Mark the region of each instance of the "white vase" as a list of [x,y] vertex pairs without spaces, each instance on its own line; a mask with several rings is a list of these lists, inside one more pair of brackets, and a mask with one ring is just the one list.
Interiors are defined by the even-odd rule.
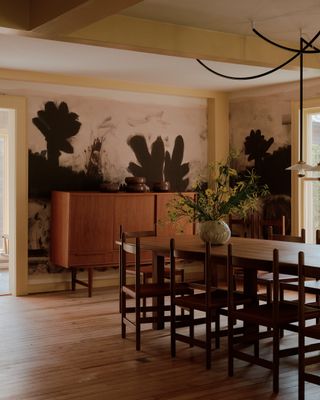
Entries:
[[218,244],[224,244],[229,240],[231,236],[231,232],[229,226],[222,220],[215,221],[206,221],[200,223],[200,228],[199,233],[202,240],[206,242],[210,242],[215,245]]

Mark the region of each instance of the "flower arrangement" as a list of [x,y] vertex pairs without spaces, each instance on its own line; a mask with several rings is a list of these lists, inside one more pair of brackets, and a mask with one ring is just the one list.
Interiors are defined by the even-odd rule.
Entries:
[[176,222],[183,218],[187,217],[188,221],[196,221],[201,222],[222,220],[230,214],[245,218],[249,212],[257,209],[260,197],[264,197],[269,193],[267,185],[259,185],[259,179],[254,170],[247,170],[243,176],[240,176],[237,171],[230,166],[233,156],[229,156],[226,163],[217,163],[209,165],[209,172],[206,183],[200,180],[195,183],[193,187],[196,196],[188,196],[181,193],[168,203],[168,214],[169,218],[172,222]]

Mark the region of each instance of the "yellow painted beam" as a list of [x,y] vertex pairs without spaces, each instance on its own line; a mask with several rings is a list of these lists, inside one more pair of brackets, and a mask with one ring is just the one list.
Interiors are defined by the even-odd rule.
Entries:
[[[119,15],[115,15],[96,22],[70,34],[69,38],[74,41],[84,43],[103,46],[177,56],[251,65],[274,67],[290,58],[293,54],[272,46],[256,36],[245,36],[177,25]],[[305,57],[305,66],[319,68],[319,63],[316,57]],[[289,46],[293,44],[283,43]]]
[[29,28],[29,0],[19,0],[19,5],[17,6],[16,2],[7,0],[0,0],[0,26],[2,27],[16,29],[20,29],[24,30]]
[[30,28],[35,32],[60,36],[93,23],[105,17],[118,13],[127,8],[142,1],[140,0],[80,0],[55,0],[50,2],[41,0],[31,0],[31,5]]
[[73,9],[78,6],[87,2],[87,0],[67,0],[69,1],[61,0],[50,1],[36,0],[30,0],[30,29],[33,29],[46,23]]
[[0,79],[33,82],[53,84],[74,86],[103,89],[120,90],[132,92],[161,94],[199,98],[212,98],[221,92],[207,90],[183,88],[165,85],[149,84],[144,84],[136,82],[121,81],[104,79],[74,75],[54,74],[20,70],[0,69]]

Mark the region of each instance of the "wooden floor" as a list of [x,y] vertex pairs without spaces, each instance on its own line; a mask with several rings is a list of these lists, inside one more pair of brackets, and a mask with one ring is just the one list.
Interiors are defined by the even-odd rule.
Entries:
[[[96,289],[92,298],[86,298],[86,291],[31,295],[17,298],[9,296],[0,296],[0,329],[2,341],[0,347],[0,399],[21,400],[93,400],[97,399],[106,400],[193,400],[213,399],[217,400],[282,399],[292,400],[297,399],[297,360],[294,356],[281,361],[280,392],[277,396],[272,396],[272,381],[270,373],[266,370],[257,366],[251,366],[239,361],[235,360],[235,377],[227,378],[226,339],[222,338],[222,349],[213,351],[213,370],[205,371],[204,350],[197,348],[189,348],[183,344],[178,343],[176,359],[171,359],[169,352],[170,340],[168,328],[161,331],[148,330],[142,333],[142,352],[135,352],[134,335],[129,333],[127,340],[121,339],[120,333],[117,297],[117,289]],[[307,399],[320,399],[320,387],[310,384],[306,386]],[[286,335],[284,342],[293,344],[297,338],[294,334]],[[266,344],[263,351],[270,353],[270,347]]]

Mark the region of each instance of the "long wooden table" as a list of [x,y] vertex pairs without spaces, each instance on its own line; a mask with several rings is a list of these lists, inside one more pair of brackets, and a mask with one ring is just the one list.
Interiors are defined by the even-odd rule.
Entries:
[[[228,243],[231,243],[233,248],[233,255],[249,260],[255,261],[254,263],[250,262],[248,268],[244,270],[244,290],[248,295],[255,296],[257,291],[257,287],[256,280],[257,270],[271,271],[272,265],[273,249],[279,249],[280,272],[298,275],[298,255],[299,251],[303,251],[305,255],[305,264],[307,267],[307,275],[316,278],[320,278],[320,246],[315,244],[295,243],[279,241],[256,239],[232,237]],[[165,257],[169,255],[170,241],[170,237],[157,236],[159,237],[151,237],[141,238],[141,248],[145,250],[151,250],[153,254],[153,276],[155,281],[161,282],[163,278],[164,263]],[[177,249],[184,250],[190,250],[198,252],[205,252],[205,245],[197,235],[177,235],[175,238],[175,245]],[[228,244],[212,246],[212,254],[217,268],[226,262]],[[156,327],[160,330],[164,325],[161,320]]]

